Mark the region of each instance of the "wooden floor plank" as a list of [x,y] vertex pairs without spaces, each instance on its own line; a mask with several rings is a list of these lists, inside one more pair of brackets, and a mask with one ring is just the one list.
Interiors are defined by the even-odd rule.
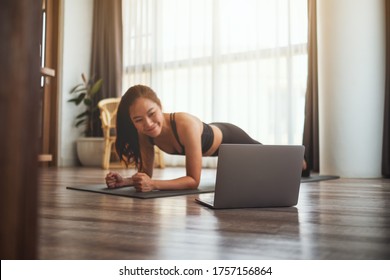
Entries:
[[[146,200],[70,190],[66,186],[97,184],[104,183],[104,176],[107,171],[91,168],[41,168],[40,172],[39,245],[39,259],[287,259],[390,259],[390,179],[344,179],[302,184],[298,206],[292,208],[211,210],[194,202],[195,197],[205,197],[211,194],[204,194],[170,197]],[[185,172],[183,168],[167,168],[155,171],[157,177],[167,178],[181,176]],[[214,169],[204,169],[204,177],[212,178],[216,175]],[[118,170],[130,175],[132,171]]]

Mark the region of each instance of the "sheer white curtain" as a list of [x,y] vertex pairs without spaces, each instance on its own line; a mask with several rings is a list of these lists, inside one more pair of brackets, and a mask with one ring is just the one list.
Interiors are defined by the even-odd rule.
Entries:
[[[244,129],[254,138],[265,144],[302,144],[304,112],[304,103],[307,74],[307,0],[123,0],[124,61],[123,91],[135,84],[145,84],[153,88],[162,100],[164,112],[184,111],[195,115],[205,122],[217,121],[234,123]],[[184,164],[184,157],[166,156],[167,164]],[[204,161],[205,165],[215,164],[215,159],[210,162]]]

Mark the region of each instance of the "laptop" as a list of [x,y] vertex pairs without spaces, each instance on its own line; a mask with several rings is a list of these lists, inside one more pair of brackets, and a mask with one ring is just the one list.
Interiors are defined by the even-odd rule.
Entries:
[[288,207],[296,205],[298,201],[302,167],[304,156],[304,146],[296,145],[278,145],[244,144],[222,144],[219,150],[214,197],[209,201],[201,198],[196,198],[197,202],[208,207],[215,209],[239,208],[262,207]]

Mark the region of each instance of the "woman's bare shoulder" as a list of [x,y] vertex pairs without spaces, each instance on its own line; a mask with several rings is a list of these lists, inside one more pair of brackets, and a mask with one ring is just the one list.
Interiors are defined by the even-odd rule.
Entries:
[[178,112],[176,113],[175,114],[175,118],[176,122],[189,123],[197,123],[202,121],[197,117],[189,113],[183,112]]
[[191,114],[183,112],[179,112],[175,114],[175,117],[176,123],[182,133],[195,132],[200,132],[201,134],[202,126],[202,121],[197,117]]

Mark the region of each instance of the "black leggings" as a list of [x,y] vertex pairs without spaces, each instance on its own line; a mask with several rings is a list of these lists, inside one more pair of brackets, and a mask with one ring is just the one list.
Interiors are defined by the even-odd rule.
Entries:
[[[213,125],[217,127],[221,130],[222,134],[222,143],[220,144],[261,144],[261,143],[255,140],[248,135],[245,131],[238,127],[232,124],[228,123],[223,123],[218,122],[214,123],[210,123],[210,125]],[[217,151],[212,155],[214,156],[218,156],[219,149],[217,149]]]

